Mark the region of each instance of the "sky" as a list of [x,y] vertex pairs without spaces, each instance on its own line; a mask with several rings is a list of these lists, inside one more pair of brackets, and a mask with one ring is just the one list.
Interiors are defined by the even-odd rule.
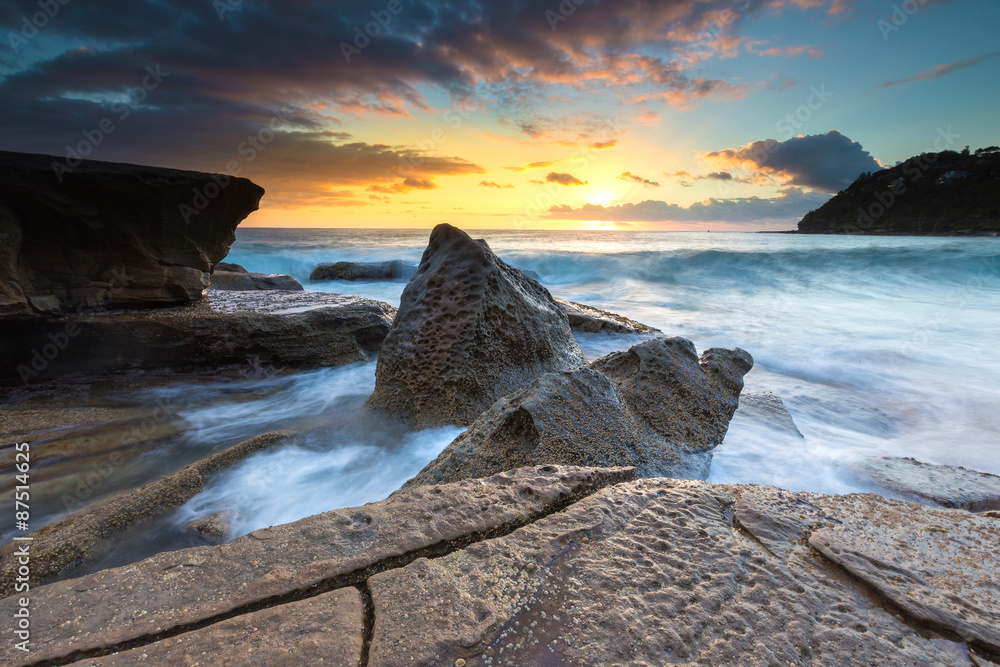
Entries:
[[50,154],[56,174],[68,172],[80,157],[246,176],[267,190],[260,208],[243,226],[426,228],[445,221],[465,228],[711,230],[788,229],[859,176],[924,152],[1000,145],[1000,3],[990,0],[480,0],[473,2],[390,0],[0,0],[0,149]]

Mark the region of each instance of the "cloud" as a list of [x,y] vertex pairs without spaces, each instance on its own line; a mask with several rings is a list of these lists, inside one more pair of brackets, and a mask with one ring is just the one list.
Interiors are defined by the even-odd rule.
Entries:
[[788,185],[801,186],[832,193],[848,187],[862,172],[881,170],[882,166],[859,144],[834,129],[825,134],[798,136],[783,142],[770,139],[752,142],[737,149],[728,149],[706,153],[705,158],[727,167],[748,170],[752,176],[775,177]]
[[941,77],[962,69],[974,66],[980,63],[1000,56],[1000,51],[996,51],[976,57],[946,64],[939,65],[911,77],[882,83],[879,88],[887,88],[902,84]]
[[643,185],[644,187],[649,186],[659,187],[660,183],[644,178],[627,171],[619,175],[616,179],[620,180],[632,182]]
[[547,182],[555,183],[566,186],[571,186],[586,185],[588,182],[583,181],[568,173],[550,172],[546,177]]
[[783,57],[793,57],[802,55],[804,53],[817,58],[823,56],[823,50],[805,46],[799,46],[797,47],[771,48],[757,52],[758,56]]
[[438,186],[432,181],[428,179],[411,178],[405,179],[401,182],[385,185],[373,184],[365,189],[369,191],[386,194],[407,193],[414,189],[420,189],[427,190],[434,189]]
[[649,222],[697,223],[704,222],[753,223],[791,221],[800,219],[804,214],[819,207],[829,199],[829,195],[805,191],[799,188],[786,188],[773,198],[748,197],[744,198],[718,199],[713,198],[685,207],[657,200],[649,200],[638,203],[603,206],[588,204],[576,209],[567,205],[552,206],[549,211],[550,218],[584,221]]
[[515,186],[512,184],[507,183],[502,185],[492,181],[486,181],[484,180],[479,183],[479,186],[492,188],[503,189],[513,189]]

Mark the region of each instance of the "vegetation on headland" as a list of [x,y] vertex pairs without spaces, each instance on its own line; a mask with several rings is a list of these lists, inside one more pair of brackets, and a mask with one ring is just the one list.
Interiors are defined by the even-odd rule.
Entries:
[[819,208],[806,214],[798,226],[799,233],[956,235],[1000,232],[1000,148],[992,146],[971,152],[968,147],[959,152],[949,150],[915,156],[889,169],[861,174],[855,182]]

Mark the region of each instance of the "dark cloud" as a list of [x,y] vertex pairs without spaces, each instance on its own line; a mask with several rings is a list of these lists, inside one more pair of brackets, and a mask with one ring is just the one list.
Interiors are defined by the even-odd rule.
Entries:
[[886,88],[902,84],[941,77],[958,70],[974,66],[980,63],[1000,56],[1000,51],[997,51],[976,57],[950,63],[939,65],[911,77],[898,80],[890,81],[881,84],[879,88]]
[[547,182],[555,183],[566,186],[571,186],[586,185],[587,183],[568,173],[550,172],[546,177]]
[[646,186],[660,187],[660,183],[644,178],[627,171],[619,175],[616,179],[632,182]]
[[491,181],[486,181],[484,180],[479,183],[479,186],[484,187],[502,189],[513,189],[515,186],[509,183],[501,184]]
[[601,206],[590,203],[576,209],[566,205],[554,206],[549,210],[549,217],[553,218],[586,221],[605,221],[694,223],[707,222],[746,223],[777,222],[798,220],[806,213],[820,206],[828,200],[830,196],[820,193],[806,192],[799,188],[787,188],[774,198],[749,197],[745,198],[719,199],[712,198],[685,207],[656,200],[649,200],[634,204],[622,204],[614,206]]
[[801,186],[832,193],[847,187],[863,172],[880,170],[882,166],[860,145],[834,129],[825,134],[800,136],[782,142],[771,139],[751,143],[736,149],[726,149],[706,154],[706,158],[729,167],[744,169],[757,176],[777,178],[790,185]]

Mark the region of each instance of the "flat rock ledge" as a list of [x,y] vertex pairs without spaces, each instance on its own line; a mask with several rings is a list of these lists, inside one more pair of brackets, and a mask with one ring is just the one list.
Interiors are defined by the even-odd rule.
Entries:
[[[0,662],[11,665],[241,664],[436,665],[662,665],[666,664],[983,665],[1000,656],[999,515],[929,507],[867,494],[829,496],[750,485],[724,485],[660,478],[634,480],[632,470],[537,466],[436,487],[422,487],[375,504],[321,514],[287,525],[260,530],[226,544],[160,554],[143,562],[32,590],[32,653],[16,651],[13,634],[3,637]],[[0,613],[12,618],[17,601],[0,599]]]
[[555,302],[568,316],[571,329],[575,332],[582,333],[612,333],[635,334],[655,334],[662,333],[660,330],[636,321],[624,316],[587,305],[574,302],[559,298],[554,298]]
[[990,510],[1000,510],[1000,476],[967,469],[963,467],[923,463],[912,458],[880,457],[867,457],[846,466],[852,473],[880,487],[905,498],[926,501],[949,508],[958,508],[976,512]]
[[[119,493],[83,511],[69,515],[27,535],[31,540],[31,563],[29,583],[33,586],[72,574],[73,569],[95,560],[129,529],[175,510],[204,489],[206,478],[232,466],[254,454],[277,446],[292,435],[289,431],[273,431],[247,440],[140,487]],[[0,597],[15,593],[19,562],[13,555],[19,544],[12,543],[0,548]]]
[[[340,365],[370,359],[379,349],[391,326],[396,310],[386,303],[349,295],[288,291],[208,291],[202,300],[186,306],[148,310],[110,311],[64,318],[9,320],[0,331],[0,385],[21,385],[77,373],[88,374],[120,371],[166,369],[184,371],[259,364],[300,369]],[[62,341],[65,354],[58,351],[50,358],[40,356],[52,340]]]

